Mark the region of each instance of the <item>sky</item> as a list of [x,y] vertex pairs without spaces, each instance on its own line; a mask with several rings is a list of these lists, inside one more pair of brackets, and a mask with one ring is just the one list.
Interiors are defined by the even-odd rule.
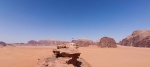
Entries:
[[0,41],[3,41],[9,43],[14,43],[18,42],[21,43],[25,43],[29,41],[30,40],[43,40],[41,39],[48,40],[52,39],[70,41],[73,39],[84,38],[90,39],[94,41],[98,40],[103,37],[106,36],[113,38],[118,42],[124,38],[129,35],[135,30],[149,30],[150,28],[150,0],[0,0]]

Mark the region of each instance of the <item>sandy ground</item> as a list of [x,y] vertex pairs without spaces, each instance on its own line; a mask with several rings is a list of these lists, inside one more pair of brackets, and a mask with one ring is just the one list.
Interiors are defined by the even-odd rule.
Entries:
[[34,67],[36,64],[38,60],[38,58],[40,58],[44,56],[47,56],[52,54],[51,51],[50,47],[3,47],[5,48],[0,48],[0,67]]
[[[100,48],[93,46],[89,46],[91,47],[80,47],[79,49],[81,53],[81,57],[85,59],[88,62],[94,67],[150,67],[150,49],[148,48],[142,48],[126,47],[120,46],[117,48]],[[44,56],[47,56],[52,55],[52,51],[51,53],[53,47],[32,47],[26,46],[28,47],[8,47],[0,48],[0,67],[34,67],[36,64],[38,60],[38,58],[40,58]]]

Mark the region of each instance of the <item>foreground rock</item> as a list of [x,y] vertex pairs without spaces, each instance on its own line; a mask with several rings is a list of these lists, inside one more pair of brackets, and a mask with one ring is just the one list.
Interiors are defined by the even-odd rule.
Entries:
[[73,40],[71,41],[81,47],[85,47],[90,45],[94,45],[94,42],[92,40],[84,39],[85,38],[81,39]]
[[45,57],[47,58],[43,58],[39,59],[39,60],[36,66],[34,67],[90,67],[92,66],[83,59],[84,58],[78,58],[77,62],[78,64],[78,66],[75,66],[72,64],[67,63],[68,60],[70,60],[70,58],[63,57],[62,59],[62,57],[58,58],[52,57]]
[[130,35],[122,40],[120,43],[121,45],[126,46],[140,47],[150,47],[150,30],[137,30],[135,31]]
[[114,39],[109,37],[104,37],[102,38],[101,38],[97,45],[102,48],[108,47],[109,48],[116,48],[117,47],[116,43]]
[[50,57],[39,59],[39,61],[36,67],[91,67],[90,64],[87,63],[84,59],[80,58],[79,57],[81,53],[77,50],[78,46],[73,43],[69,43],[67,44],[63,44],[56,47],[58,48],[53,50],[54,55],[51,57]]

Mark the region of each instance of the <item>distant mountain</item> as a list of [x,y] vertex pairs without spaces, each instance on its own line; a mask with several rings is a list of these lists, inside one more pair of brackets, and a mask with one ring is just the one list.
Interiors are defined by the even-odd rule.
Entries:
[[1,41],[0,42],[0,47],[3,47],[7,45],[5,42]]
[[71,41],[81,47],[89,46],[90,45],[94,45],[95,43],[91,40],[84,38],[79,38],[81,39],[73,40]]
[[27,45],[36,46],[47,46],[58,45],[64,43],[68,42],[67,41],[55,40],[41,40],[37,41],[33,40],[29,40],[31,41],[28,41]]

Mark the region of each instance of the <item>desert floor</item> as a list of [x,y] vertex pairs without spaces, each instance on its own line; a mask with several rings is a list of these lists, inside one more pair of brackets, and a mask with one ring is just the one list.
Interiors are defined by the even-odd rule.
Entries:
[[[150,48],[142,48],[128,47],[118,46],[118,48],[99,48],[95,46],[92,46],[88,47],[80,47],[79,49],[81,53],[81,57],[83,58],[93,66],[91,67],[150,67]],[[43,56],[48,56],[52,55],[52,51],[51,53],[53,47],[41,47],[37,46],[35,47],[27,46],[23,46],[21,47],[8,47],[0,48],[0,67],[34,67],[36,64],[38,60],[38,58],[45,57]]]

